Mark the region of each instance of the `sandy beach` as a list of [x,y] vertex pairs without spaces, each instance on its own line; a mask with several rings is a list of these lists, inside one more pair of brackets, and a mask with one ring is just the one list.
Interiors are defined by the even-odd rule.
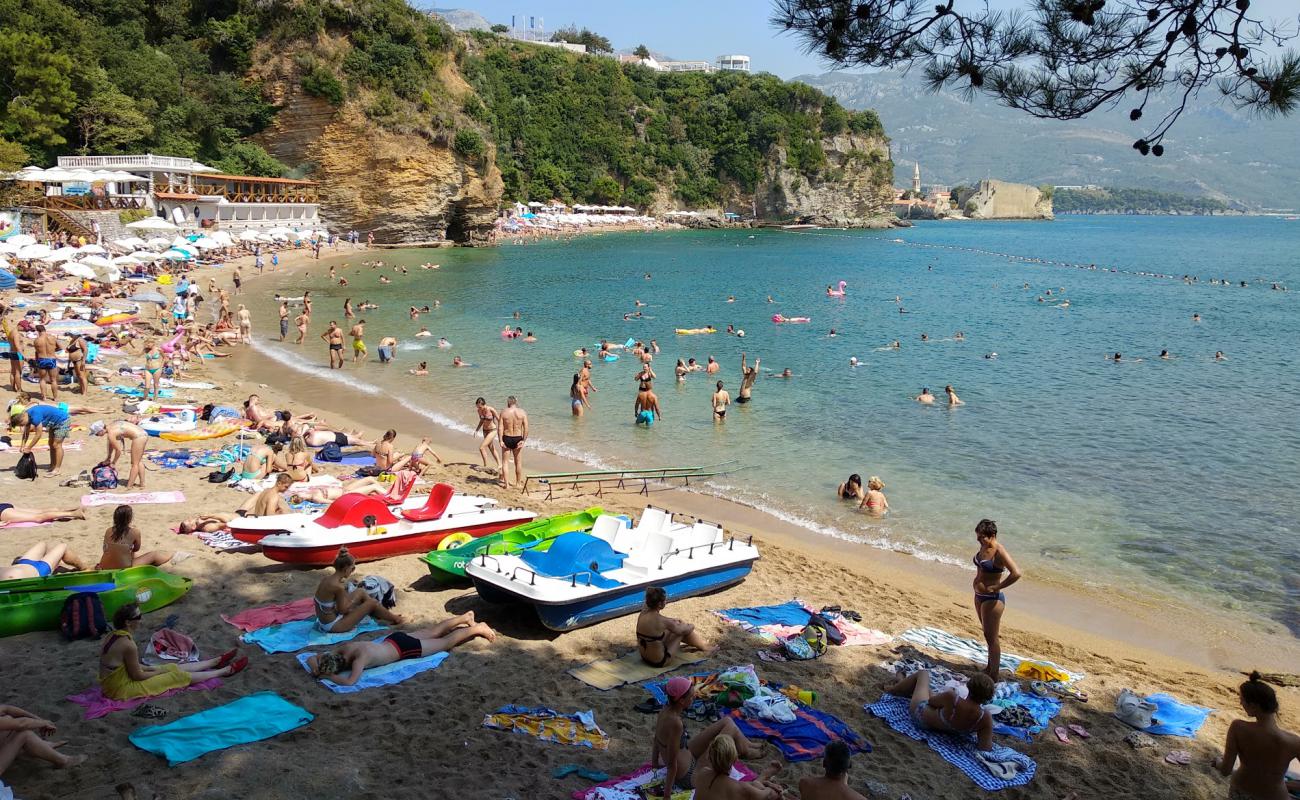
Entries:
[[[90,756],[85,765],[65,772],[22,758],[3,775],[20,798],[113,798],[117,784],[132,783],[141,798],[393,797],[559,798],[591,784],[576,777],[552,779],[551,770],[571,762],[619,776],[648,761],[653,718],[633,710],[646,694],[636,685],[600,692],[566,674],[567,669],[633,649],[633,616],[562,634],[549,632],[516,608],[488,605],[469,588],[437,590],[416,556],[363,564],[358,573],[382,575],[399,587],[398,609],[415,627],[471,610],[501,634],[493,644],[477,641],[457,649],[439,669],[396,686],[334,695],[307,676],[291,654],[266,655],[249,645],[250,668],[212,691],[184,693],[155,702],[169,712],[168,720],[268,689],[316,715],[312,724],[270,740],[223,750],[176,769],[128,744],[127,733],[151,722],[120,713],[87,722],[65,697],[93,684],[97,642],[64,642],[52,631],[5,638],[0,666],[10,688],[6,700],[55,721],[69,751]],[[1054,724],[1080,723],[1092,736],[1062,744],[1047,730],[1030,742],[1005,742],[1037,761],[1038,775],[1028,786],[1002,792],[1008,798],[1124,797],[1161,799],[1224,797],[1227,782],[1209,767],[1232,720],[1242,716],[1234,691],[1243,670],[1291,671],[1300,660],[1296,641],[1245,628],[1190,608],[1122,605],[1084,587],[1050,584],[1030,577],[1017,586],[1003,621],[1003,650],[1083,671],[1089,703],[1068,702]],[[761,641],[719,620],[710,610],[802,600],[815,607],[832,604],[860,612],[863,624],[891,635],[928,625],[978,639],[967,571],[818,537],[753,509],[700,494],[657,488],[650,501],[673,511],[717,521],[731,532],[755,536],[763,555],[748,580],[723,593],[673,603],[668,613],[695,623],[720,648],[699,670],[753,663],[764,678],[818,691],[818,707],[838,717],[872,743],[873,752],[856,757],[849,782],[860,791],[868,779],[888,786],[889,798],[973,798],[990,796],[922,744],[901,736],[863,710],[891,680],[880,664],[898,657],[899,641],[875,647],[834,648],[817,661],[768,663],[757,659]],[[501,489],[479,467],[474,439],[436,427],[387,398],[356,395],[236,346],[236,353],[186,377],[218,384],[219,390],[177,390],[177,400],[236,404],[255,391],[267,408],[289,408],[372,434],[394,426],[403,452],[427,435],[446,464],[429,477],[547,514],[598,504],[614,512],[636,514],[648,500],[632,491],[543,499]],[[138,505],[134,511],[147,548],[180,549],[193,556],[167,569],[195,580],[184,599],[146,617],[141,631],[152,632],[170,615],[209,657],[234,646],[238,632],[219,618],[256,606],[308,597],[323,573],[280,565],[257,554],[222,553],[170,530],[183,516],[235,509],[248,495],[205,480],[207,469],[149,470],[147,489],[184,491],[184,504]],[[1120,741],[1130,729],[1110,716],[1122,688],[1167,694],[1215,710],[1194,740],[1160,737],[1155,749],[1133,750]],[[482,727],[483,715],[509,703],[574,711],[591,709],[612,743],[603,752],[574,748]],[[87,508],[87,521],[3,530],[6,559],[38,541],[63,541],[93,563],[114,506]],[[8,485],[6,500],[25,507],[74,507],[86,491],[42,477],[32,484],[14,479],[12,451],[0,455],[0,481]],[[66,453],[65,478],[102,460],[104,443],[79,431],[68,440],[85,444]],[[1283,727],[1300,726],[1300,689],[1279,689]],[[528,453],[530,471],[572,469],[574,464],[551,454]],[[789,786],[820,768],[812,761],[786,765],[778,780]],[[92,387],[88,402],[121,419],[117,399]],[[281,254],[281,270],[305,269],[310,252]],[[1174,748],[1191,752],[1190,766],[1162,760]],[[974,672],[973,663],[927,656],[959,671]],[[274,319],[258,319],[254,335],[270,334]],[[319,314],[308,345],[321,348]],[[213,271],[222,287],[229,287],[229,267]],[[246,275],[245,292],[257,292],[257,276]],[[198,271],[192,279],[204,287],[209,275]]]

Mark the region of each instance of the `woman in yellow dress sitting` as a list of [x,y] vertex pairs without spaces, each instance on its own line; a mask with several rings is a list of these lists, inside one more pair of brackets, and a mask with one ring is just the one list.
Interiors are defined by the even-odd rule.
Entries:
[[242,671],[248,664],[247,656],[236,658],[238,651],[234,649],[218,658],[193,663],[170,664],[154,667],[142,664],[133,636],[143,616],[137,604],[132,603],[119,608],[113,616],[114,629],[105,639],[99,659],[99,681],[104,695],[109,698],[119,700],[156,696],[175,689],[216,677],[225,677]]

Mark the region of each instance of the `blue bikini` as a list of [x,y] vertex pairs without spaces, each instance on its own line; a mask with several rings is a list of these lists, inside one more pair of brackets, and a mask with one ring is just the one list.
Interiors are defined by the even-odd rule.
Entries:
[[[982,573],[999,575],[1006,570],[1005,568],[998,566],[993,558],[980,560],[977,553],[973,558],[973,562]],[[977,604],[989,601],[996,601],[1005,603],[1006,600],[1004,592],[999,592],[995,594],[991,594],[975,592],[975,599]]]

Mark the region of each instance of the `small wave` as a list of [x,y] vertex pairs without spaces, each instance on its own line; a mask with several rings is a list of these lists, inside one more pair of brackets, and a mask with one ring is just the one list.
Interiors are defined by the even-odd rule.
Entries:
[[386,393],[382,388],[356,379],[351,374],[310,363],[281,349],[269,346],[255,339],[250,343],[253,350],[274,360],[279,363],[307,374],[353,388],[368,395],[380,395]]

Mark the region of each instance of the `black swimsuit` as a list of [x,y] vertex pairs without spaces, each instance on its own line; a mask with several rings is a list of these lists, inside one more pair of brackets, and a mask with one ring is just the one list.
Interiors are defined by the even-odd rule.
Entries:
[[667,632],[665,632],[656,637],[645,636],[637,632],[636,636],[639,645],[643,648],[649,644],[660,643],[663,650],[663,655],[657,662],[653,662],[645,658],[644,653],[642,655],[642,659],[650,666],[657,668],[665,666],[672,657],[663,643],[666,638]]

